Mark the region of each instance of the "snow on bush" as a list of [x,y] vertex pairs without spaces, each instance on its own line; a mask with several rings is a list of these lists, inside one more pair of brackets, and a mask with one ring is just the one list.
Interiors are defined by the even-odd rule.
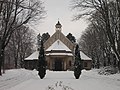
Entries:
[[117,69],[111,66],[105,66],[107,67],[102,67],[98,72],[98,74],[103,75],[107,75],[116,74],[117,73]]

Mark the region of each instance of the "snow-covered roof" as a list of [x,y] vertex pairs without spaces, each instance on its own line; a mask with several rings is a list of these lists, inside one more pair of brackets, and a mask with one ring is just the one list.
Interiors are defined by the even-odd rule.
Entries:
[[[25,58],[25,60],[37,60],[39,55],[39,51],[36,51],[29,56],[30,57]],[[73,56],[73,54],[71,53],[49,53],[45,55],[48,55],[46,56],[52,55],[56,56],[57,55],[62,55],[69,56]]]
[[58,55],[63,56],[61,55],[66,56],[73,56],[73,54],[71,53],[49,53],[45,55],[48,56],[50,55],[51,57],[53,55],[54,56]]
[[56,50],[60,50],[71,51],[63,42],[58,39],[58,40],[55,41],[46,51]]
[[39,51],[36,51],[29,56],[30,57],[25,58],[25,60],[33,60],[38,59]]
[[[25,58],[25,60],[33,60],[38,59],[39,53],[39,51],[36,51],[29,56],[30,57]],[[71,53],[50,53],[46,54],[47,56],[52,55],[60,55],[73,56],[73,54]],[[90,58],[81,51],[80,50],[80,55],[82,60],[93,60]]]
[[93,60],[90,58],[81,51],[80,50],[80,55],[82,60]]

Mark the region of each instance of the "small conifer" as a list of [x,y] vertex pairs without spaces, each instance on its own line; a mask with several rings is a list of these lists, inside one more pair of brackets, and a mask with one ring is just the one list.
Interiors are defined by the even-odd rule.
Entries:
[[45,56],[43,44],[43,41],[41,40],[40,50],[39,51],[39,55],[38,60],[39,58],[38,70],[38,74],[42,80],[45,76],[46,72],[46,65]]
[[75,53],[75,57],[74,68],[74,75],[76,79],[80,79],[79,78],[81,74],[82,67],[82,63],[80,55],[79,45],[76,45]]

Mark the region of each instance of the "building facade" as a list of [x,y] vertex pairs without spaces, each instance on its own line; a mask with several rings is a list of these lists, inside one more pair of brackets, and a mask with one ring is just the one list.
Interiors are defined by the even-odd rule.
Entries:
[[62,30],[62,26],[59,21],[58,22],[55,26],[55,32],[44,44],[46,54],[46,58],[47,64],[48,69],[58,71],[66,70],[71,69],[73,60],[74,60],[74,50],[75,46],[71,41],[70,42],[68,38],[65,37],[67,36],[63,36],[65,35],[61,32]]
[[[62,26],[59,21],[58,21],[56,25],[55,26],[55,33],[44,43],[44,47],[46,58],[47,65],[47,69],[55,71],[59,71],[70,70],[73,68],[74,60],[74,54],[75,44],[70,41],[62,32]],[[25,59],[25,67],[28,68],[32,67],[33,69],[33,66],[36,67],[35,64],[37,62],[38,58],[38,54],[39,54],[37,50],[36,52],[32,54],[32,55]],[[91,69],[91,61],[90,59],[86,59],[86,60],[84,59],[86,58],[82,59],[83,63],[84,63],[85,60],[85,70],[86,69]],[[34,65],[31,65],[28,63],[33,63],[34,61]],[[84,68],[84,64],[83,65],[83,69]],[[87,65],[86,63],[87,61]],[[28,67],[29,66],[31,67]]]

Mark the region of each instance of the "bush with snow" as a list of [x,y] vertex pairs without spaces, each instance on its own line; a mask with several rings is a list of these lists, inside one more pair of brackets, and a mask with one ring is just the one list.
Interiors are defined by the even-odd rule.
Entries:
[[111,66],[105,66],[107,67],[103,67],[99,70],[98,74],[103,75],[107,75],[116,74],[117,73],[117,69]]

